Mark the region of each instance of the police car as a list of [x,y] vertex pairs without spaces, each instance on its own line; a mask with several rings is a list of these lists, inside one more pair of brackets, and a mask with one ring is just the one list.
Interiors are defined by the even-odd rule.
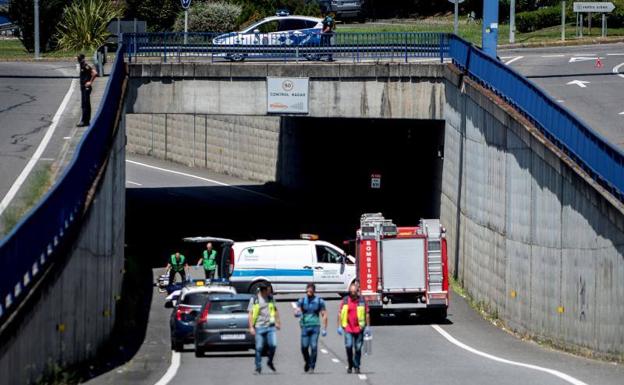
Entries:
[[[285,13],[281,13],[277,16],[267,17],[241,31],[224,34],[218,36],[213,39],[213,45],[251,46],[256,45],[265,45],[290,46],[319,45],[321,40],[321,34],[323,26],[323,19],[313,17],[292,15],[282,16]],[[230,54],[224,54],[226,59],[237,61],[243,60],[248,56],[255,56],[260,54],[249,53],[241,54],[236,53]]]

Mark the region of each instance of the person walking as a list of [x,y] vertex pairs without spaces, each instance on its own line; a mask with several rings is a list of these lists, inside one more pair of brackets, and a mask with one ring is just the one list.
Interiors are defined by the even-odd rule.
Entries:
[[206,280],[214,280],[217,265],[216,264],[216,260],[217,252],[213,249],[213,245],[210,242],[206,244],[206,250],[204,250],[202,256],[199,260],[197,264],[198,266],[203,264],[205,275]]
[[254,297],[250,299],[248,310],[248,318],[250,334],[255,337],[255,370],[254,374],[261,374],[262,370],[262,355],[266,347],[268,358],[267,365],[274,373],[276,369],[273,362],[277,346],[277,338],[276,331],[281,328],[281,324],[279,314],[274,300],[270,293],[268,285],[262,285]]
[[[327,334],[327,325],[328,321],[325,301],[321,298],[315,295],[315,284],[309,283],[306,288],[306,295],[298,300],[295,311],[295,316],[300,318],[301,334],[301,349],[304,360],[304,371],[307,373],[314,373],[317,357],[317,351],[319,334],[325,337]],[[324,327],[321,330],[321,321]]]
[[186,262],[186,257],[178,252],[171,255],[169,262],[166,267],[166,270],[169,275],[169,285],[173,284],[175,281],[175,277],[176,273],[180,275],[181,282],[185,282],[186,280],[188,265]]
[[81,96],[81,104],[82,114],[80,122],[76,125],[79,127],[89,126],[91,115],[91,107],[90,96],[92,89],[93,82],[97,76],[97,71],[87,63],[84,54],[80,54],[76,57],[80,67],[79,73],[79,77]]
[[352,283],[349,287],[349,294],[341,300],[340,309],[338,316],[338,327],[337,331],[339,335],[344,335],[344,341],[347,355],[348,365],[347,373],[351,373],[360,374],[361,358],[361,353],[365,334],[368,337],[372,336],[372,331],[370,325],[370,316],[368,307],[364,299],[359,293],[359,289],[357,283]]

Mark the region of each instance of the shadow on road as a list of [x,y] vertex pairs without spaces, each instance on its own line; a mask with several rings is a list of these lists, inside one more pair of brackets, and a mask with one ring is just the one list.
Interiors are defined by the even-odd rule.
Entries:
[[441,325],[451,325],[454,323],[449,319],[447,318],[443,320],[437,319],[424,314],[413,314],[409,315],[405,314],[393,314],[391,315],[387,315],[377,316],[372,319],[371,322],[374,326],[407,326],[428,325],[432,325],[436,324]]

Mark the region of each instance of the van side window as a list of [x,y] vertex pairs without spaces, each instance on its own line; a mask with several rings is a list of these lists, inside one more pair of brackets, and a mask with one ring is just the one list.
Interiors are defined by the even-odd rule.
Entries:
[[342,255],[337,251],[333,249],[326,246],[320,245],[316,245],[317,261],[319,263],[342,263]]

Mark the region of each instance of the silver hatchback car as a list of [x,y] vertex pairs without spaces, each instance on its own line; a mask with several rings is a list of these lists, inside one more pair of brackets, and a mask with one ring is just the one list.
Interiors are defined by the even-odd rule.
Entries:
[[195,327],[195,355],[199,357],[203,356],[207,350],[247,350],[255,348],[255,338],[249,333],[248,322],[248,306],[252,295],[248,294],[241,294],[231,295],[226,294],[211,296],[205,304],[196,320]]

